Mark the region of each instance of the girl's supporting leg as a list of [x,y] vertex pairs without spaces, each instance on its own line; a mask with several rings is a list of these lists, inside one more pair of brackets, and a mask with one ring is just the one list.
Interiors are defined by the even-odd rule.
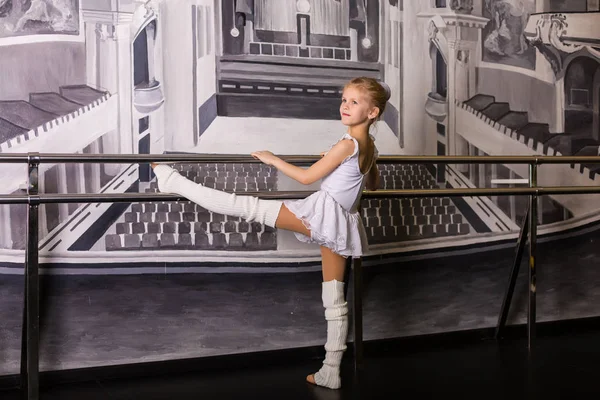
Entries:
[[323,281],[327,281],[336,280],[340,282],[343,282],[345,274],[346,262],[346,258],[340,255],[335,253],[328,248],[322,246],[321,248]]
[[325,310],[325,318],[327,322],[327,340],[325,345],[326,355],[321,369],[316,373],[307,377],[307,382],[334,389],[341,388],[340,368],[342,357],[347,347],[346,343],[348,331],[348,307],[344,295],[344,284],[343,280],[346,262],[345,258],[325,247],[321,247],[323,275],[322,292],[322,299]]
[[[321,246],[323,280],[322,285],[322,300],[325,311],[325,318],[327,322],[327,340],[325,346],[326,356],[322,367],[317,373],[307,376],[307,381],[320,386],[336,389],[341,388],[340,367],[343,354],[347,347],[346,343],[348,330],[348,307],[344,297],[344,278],[346,263],[346,259],[327,248]],[[286,206],[282,204],[276,223],[277,228],[301,233],[310,237],[311,232]]]

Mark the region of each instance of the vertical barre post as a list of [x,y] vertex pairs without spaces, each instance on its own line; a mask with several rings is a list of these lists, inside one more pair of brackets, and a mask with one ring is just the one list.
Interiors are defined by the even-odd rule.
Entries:
[[529,207],[523,219],[522,225],[515,252],[515,256],[512,269],[509,277],[508,284],[503,301],[498,319],[497,325],[495,331],[495,338],[499,339],[506,324],[508,313],[509,312],[516,283],[522,260],[523,253],[528,234],[529,218],[530,211]]
[[[538,198],[537,194],[530,195],[529,214],[529,292],[528,315],[527,325],[528,347],[530,352],[532,348],[532,343],[536,334],[536,295],[537,283],[536,281],[537,229]],[[529,165],[529,172],[530,188],[537,188],[537,164],[533,163]]]
[[24,308],[22,332],[21,371],[21,389],[23,398],[29,400],[39,400],[39,394],[39,279],[38,236],[39,200],[38,191],[39,153],[29,153],[28,158],[28,195],[27,230],[24,276],[25,280],[24,289]]
[[363,364],[363,334],[362,311],[362,294],[363,290],[362,283],[362,258],[352,258],[353,280],[353,321],[354,343],[354,368],[355,374],[358,374],[362,368]]
[[345,281],[344,290],[344,298],[348,303],[348,294],[350,283],[350,279],[352,267],[352,260],[349,256],[346,260],[345,264],[344,275],[344,283]]

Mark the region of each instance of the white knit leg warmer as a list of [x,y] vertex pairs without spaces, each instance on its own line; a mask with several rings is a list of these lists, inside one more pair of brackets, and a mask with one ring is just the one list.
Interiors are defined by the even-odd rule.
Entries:
[[251,196],[237,195],[206,187],[200,184],[195,183],[180,175],[178,171],[166,165],[159,165],[154,168],[154,172],[157,177],[158,187],[161,192],[178,194],[208,210],[216,213],[233,216],[240,217],[249,222],[255,221],[268,226],[274,227],[279,214],[282,202],[277,200],[264,200]]
[[341,387],[340,366],[343,354],[347,347],[346,343],[348,331],[348,308],[347,303],[344,298],[344,282],[333,280],[322,283],[322,299],[325,310],[325,316],[327,323],[327,340],[325,345],[326,355],[322,367],[314,376],[316,385],[327,387],[333,389],[337,389]]

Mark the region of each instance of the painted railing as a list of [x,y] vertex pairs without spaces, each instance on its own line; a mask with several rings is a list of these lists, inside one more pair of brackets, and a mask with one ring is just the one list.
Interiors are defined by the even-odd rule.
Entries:
[[91,103],[81,107],[76,110],[64,115],[60,116],[22,134],[1,143],[0,144],[0,153],[12,152],[28,142],[46,135],[50,135],[58,130],[63,128],[66,124],[73,123],[73,121],[85,115],[87,116],[92,110],[95,110],[110,99],[112,95],[108,93],[95,100]]

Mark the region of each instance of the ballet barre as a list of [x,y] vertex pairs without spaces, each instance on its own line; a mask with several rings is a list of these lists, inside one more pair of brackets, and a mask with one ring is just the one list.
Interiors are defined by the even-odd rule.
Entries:
[[[20,376],[23,395],[29,400],[39,400],[39,340],[40,336],[39,317],[39,260],[38,245],[39,205],[57,203],[105,203],[147,201],[177,201],[186,199],[177,195],[158,193],[81,194],[40,194],[38,176],[40,164],[73,163],[118,163],[122,164],[160,162],[167,163],[261,163],[251,156],[239,155],[157,154],[158,155],[84,154],[0,153],[0,163],[27,163],[27,173],[26,194],[0,195],[0,204],[28,204],[27,219],[27,233],[25,255],[23,321]],[[526,183],[529,187],[485,188],[453,188],[363,191],[363,198],[396,198],[529,195],[529,205],[520,232],[515,251],[515,258],[494,335],[499,339],[505,325],[526,241],[529,241],[529,295],[527,325],[527,343],[530,350],[535,336],[536,308],[536,262],[538,197],[542,195],[581,194],[600,193],[600,186],[571,186],[537,187],[538,166],[545,164],[600,164],[600,156],[379,156],[377,164],[529,164],[529,179],[513,183]],[[362,369],[363,361],[362,292],[362,259],[348,259],[350,266],[346,272],[353,272],[353,297],[354,363],[355,371]],[[243,192],[244,195],[252,195],[265,199],[291,199],[304,198],[314,191],[283,191],[279,192]],[[293,155],[280,157],[286,161],[295,164],[310,164],[320,160],[318,156]]]

